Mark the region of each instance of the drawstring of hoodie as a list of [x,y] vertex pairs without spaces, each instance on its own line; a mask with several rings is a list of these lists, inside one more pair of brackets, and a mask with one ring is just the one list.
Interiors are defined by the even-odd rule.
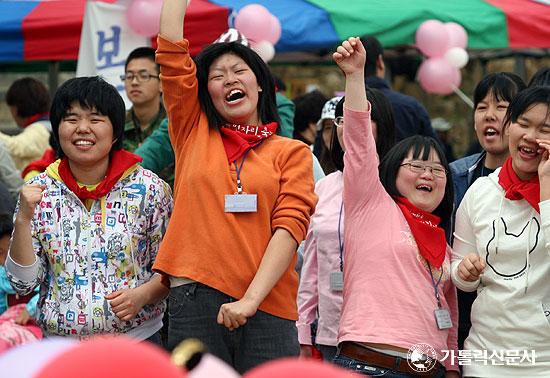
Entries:
[[[130,214],[128,210],[128,201],[124,201],[125,205],[126,223],[126,233],[129,237],[130,255],[131,262],[134,275],[133,275],[135,278],[134,287],[138,287],[139,286],[139,282],[140,280],[138,274],[138,270],[136,267],[135,259],[134,258],[133,239],[132,237],[133,233],[128,230],[129,219],[128,215]],[[120,196],[122,199],[122,192]],[[122,191],[122,188],[118,190]]]
[[106,196],[104,196],[100,198],[101,219],[101,223],[102,229],[105,234],[106,230]]
[[503,206],[504,202],[505,196],[502,196],[500,201],[499,208],[495,224],[495,231],[496,235],[495,240],[496,240],[495,247],[495,254],[498,255],[498,250],[500,235],[499,227],[500,223]]
[[524,292],[526,295],[528,288],[529,283],[530,257],[530,253],[531,235],[533,220],[531,216],[529,219],[528,235],[526,249],[526,271],[525,288]]

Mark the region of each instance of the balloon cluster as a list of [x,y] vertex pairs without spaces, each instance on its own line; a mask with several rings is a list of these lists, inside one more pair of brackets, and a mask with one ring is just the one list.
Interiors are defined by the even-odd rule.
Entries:
[[460,68],[462,68],[468,63],[468,54],[465,49],[467,45],[468,38],[465,29],[460,25],[453,22],[443,23],[437,20],[427,20],[420,25],[416,32],[416,45],[421,52],[428,57],[421,65],[417,74],[417,78],[422,88],[429,93],[445,95],[451,93],[460,86],[461,80]]
[[[50,338],[16,347],[0,356],[0,376],[14,378],[95,378],[99,377],[108,378],[130,377],[137,378],[161,377],[166,378],[241,378],[239,374],[224,361],[206,352],[205,346],[197,348],[197,341],[189,339],[183,342],[173,351],[172,356],[157,346],[146,342],[140,342],[122,336],[118,337],[100,337],[81,342],[67,338]],[[345,378],[355,376],[348,371],[323,362],[309,359],[283,358],[262,364],[248,371],[242,378]]]
[[163,0],[132,0],[128,6],[126,12],[126,16],[127,22],[132,31],[139,35],[147,37],[153,37],[159,33],[160,17]]
[[102,377],[106,378],[117,377],[148,378],[152,377],[185,378],[187,374],[184,370],[171,363],[169,354],[155,345],[145,342],[139,342],[123,337],[102,337],[80,342],[67,338],[50,338],[16,347],[11,349],[0,357],[0,376],[14,378],[91,378]]
[[281,37],[281,24],[277,17],[270,13],[264,6],[257,4],[249,4],[241,9],[237,14],[234,21],[235,28],[240,32],[251,42],[251,46],[262,58],[266,62],[270,61],[275,56],[275,50],[274,46]]

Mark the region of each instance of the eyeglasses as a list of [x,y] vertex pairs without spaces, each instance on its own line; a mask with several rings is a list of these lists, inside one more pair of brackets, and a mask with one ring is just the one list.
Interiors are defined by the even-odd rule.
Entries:
[[159,79],[159,75],[154,75],[147,73],[149,72],[143,72],[141,71],[136,74],[129,72],[120,76],[120,78],[123,82],[127,82],[126,81],[130,83],[136,78],[138,82],[143,83],[141,82],[146,82],[150,81],[151,78],[154,78]]
[[437,166],[429,165],[418,162],[408,162],[400,165],[401,166],[406,166],[410,169],[409,170],[415,173],[420,173],[420,174],[424,173],[427,169],[429,169],[433,175],[440,178],[444,178],[448,175],[446,169],[441,166]]
[[340,117],[336,117],[333,122],[336,127],[343,127],[344,125],[344,117],[342,116],[338,116]]

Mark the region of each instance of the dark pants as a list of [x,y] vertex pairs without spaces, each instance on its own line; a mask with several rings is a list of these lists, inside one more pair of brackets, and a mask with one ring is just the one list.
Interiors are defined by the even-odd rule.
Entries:
[[162,348],[164,347],[161,336],[161,332],[159,331],[158,331],[147,339],[145,340],[144,341],[152,343]]
[[299,355],[299,346],[295,321],[284,319],[259,311],[249,319],[245,325],[231,331],[223,325],[217,324],[217,315],[222,304],[235,301],[235,299],[205,285],[198,283],[193,283],[172,288],[169,297],[169,320],[168,347],[171,351],[182,341],[188,338],[196,338],[203,342],[211,353],[220,358],[232,366],[241,374],[262,363],[278,358]]
[[335,346],[331,346],[327,345],[317,344],[316,346],[317,348],[321,353],[323,357],[323,360],[329,362],[333,362],[335,356],[337,351],[337,347]]

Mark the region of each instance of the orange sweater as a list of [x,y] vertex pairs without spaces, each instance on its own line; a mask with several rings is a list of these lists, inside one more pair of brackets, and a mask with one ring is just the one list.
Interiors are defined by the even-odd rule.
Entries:
[[[314,192],[311,151],[301,142],[274,135],[248,153],[240,176],[245,193],[257,194],[257,213],[224,213],[224,195],[236,193],[236,173],[234,165],[229,166],[219,131],[209,128],[207,119],[200,107],[195,65],[189,54],[187,40],[173,43],[159,36],[156,60],[160,64],[164,101],[169,117],[169,133],[176,157],[174,208],[169,225],[153,268],[172,276],[190,278],[238,299],[242,298],[255,275],[268,244],[276,228],[286,229],[298,243],[304,239],[317,198]],[[297,320],[296,300],[298,277],[294,270],[295,259],[259,307],[263,311],[279,317]]]

